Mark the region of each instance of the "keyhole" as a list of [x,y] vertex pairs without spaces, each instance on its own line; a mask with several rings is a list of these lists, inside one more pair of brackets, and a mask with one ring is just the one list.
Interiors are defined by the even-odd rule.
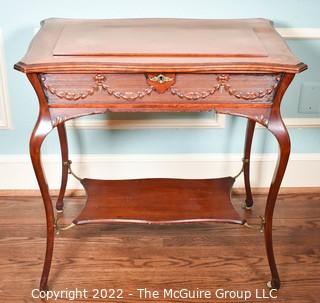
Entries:
[[164,76],[163,75],[159,75],[158,77],[159,81],[159,83],[163,83],[164,81]]

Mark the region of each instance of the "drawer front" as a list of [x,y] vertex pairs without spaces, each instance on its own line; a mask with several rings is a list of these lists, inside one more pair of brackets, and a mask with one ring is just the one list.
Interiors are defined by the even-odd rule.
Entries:
[[172,74],[168,73],[160,74],[152,74],[41,74],[41,81],[47,97],[49,104],[84,104],[115,103],[156,103],[154,104],[187,103],[270,103],[273,101],[274,95],[281,78],[281,74],[179,74]]

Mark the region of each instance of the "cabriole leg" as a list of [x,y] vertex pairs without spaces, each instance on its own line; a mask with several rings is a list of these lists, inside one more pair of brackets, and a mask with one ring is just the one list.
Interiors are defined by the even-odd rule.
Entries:
[[290,153],[290,140],[288,132],[283,122],[279,113],[277,113],[271,117],[268,127],[269,131],[274,135],[278,142],[279,146],[279,155],[277,164],[272,181],[271,186],[269,190],[265,212],[265,227],[264,231],[266,248],[268,260],[272,276],[272,280],[268,283],[272,288],[279,289],[280,287],[280,280],[276,265],[273,248],[272,233],[272,227],[273,215],[275,204],[281,183],[285,172],[289,157]]
[[253,205],[253,200],[250,182],[250,163],[251,149],[254,131],[256,122],[253,120],[248,119],[247,123],[246,134],[245,142],[244,155],[243,167],[246,196],[244,207],[246,209],[250,209]]
[[68,159],[68,147],[67,136],[66,132],[65,123],[62,123],[57,125],[58,134],[59,138],[61,154],[62,162],[62,172],[60,189],[58,198],[56,204],[56,208],[58,212],[62,212],[63,211],[64,203],[63,201],[65,193],[67,183],[68,179],[68,167],[67,163]]
[[41,147],[44,140],[48,134],[52,129],[51,121],[45,117],[41,117],[41,113],[34,128],[33,132],[30,139],[30,154],[33,166],[35,173],[39,186],[43,200],[46,214],[47,228],[47,238],[45,259],[41,279],[40,286],[40,290],[45,290],[45,292],[48,288],[47,282],[50,270],[53,251],[54,241],[54,214],[52,202],[50,197],[49,190],[43,169],[41,161]]

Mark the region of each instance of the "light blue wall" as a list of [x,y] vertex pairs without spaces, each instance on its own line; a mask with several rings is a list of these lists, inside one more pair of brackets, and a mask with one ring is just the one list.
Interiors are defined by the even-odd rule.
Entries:
[[[267,1],[245,0],[240,1],[228,0],[220,1],[201,0],[195,1],[185,0],[177,1],[169,0],[153,1],[147,0],[139,1],[119,0],[115,1],[95,0],[79,0],[75,1],[61,0],[50,1],[36,0],[21,1],[15,0],[0,0],[0,28],[3,30],[11,112],[12,116],[13,130],[0,130],[0,154],[22,154],[28,152],[28,139],[37,115],[37,103],[35,95],[25,76],[12,68],[14,64],[23,56],[36,28],[40,20],[50,17],[103,18],[154,17],[201,18],[237,18],[260,17],[272,19],[277,27],[320,27],[320,1],[314,0],[271,0]],[[228,152],[232,153],[241,152],[243,147],[244,121],[239,118],[227,119],[227,127],[223,129],[194,129],[106,130],[70,131],[70,138],[71,152],[94,153],[213,153]],[[283,105],[284,117],[317,117],[314,115],[302,114],[298,112],[298,100],[301,83],[309,81],[320,82],[320,40],[295,40],[288,41],[291,48],[309,67],[308,71],[296,77],[285,98]],[[294,153],[320,153],[320,130],[311,128],[295,129],[291,128],[290,131]],[[259,129],[256,134],[254,145],[254,152],[276,152],[276,145],[272,137],[264,129]],[[52,153],[58,152],[55,133],[50,135],[45,147],[47,153]],[[111,118],[120,119],[116,114]]]

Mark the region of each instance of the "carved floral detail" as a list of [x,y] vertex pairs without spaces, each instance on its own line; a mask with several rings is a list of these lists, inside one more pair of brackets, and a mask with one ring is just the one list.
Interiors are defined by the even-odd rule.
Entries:
[[263,125],[267,126],[269,121],[268,118],[266,118],[263,114],[259,114],[261,115],[257,115],[253,117],[257,120],[255,121],[257,121]]
[[263,90],[255,91],[240,91],[234,88],[229,84],[230,76],[226,74],[218,75],[216,79],[218,83],[212,88],[204,91],[193,91],[185,93],[174,87],[171,87],[171,93],[178,96],[178,97],[187,99],[192,100],[204,99],[220,90],[221,94],[223,89],[231,95],[239,99],[250,100],[262,99],[264,97],[273,93],[277,87],[281,79],[278,75],[275,80],[276,80],[274,85],[270,87]]
[[60,124],[64,122],[67,118],[68,117],[62,116],[57,116],[50,122],[52,122],[52,126],[55,127]]
[[138,98],[142,98],[147,95],[151,94],[152,90],[153,92],[153,87],[149,87],[142,90],[143,91],[131,92],[124,92],[116,90],[105,84],[103,84],[102,87],[108,94],[114,96],[119,99],[130,100],[132,101],[138,99]]
[[263,90],[255,91],[251,91],[243,92],[233,88],[229,85],[225,83],[223,84],[224,88],[230,95],[235,97],[239,99],[250,100],[260,99],[264,97],[273,93],[277,87],[279,83],[281,78],[278,75],[275,80],[276,80],[274,85],[270,87]]
[[95,87],[92,87],[87,89],[83,91],[67,91],[59,90],[55,88],[52,87],[46,83],[46,79],[47,78],[43,77],[41,79],[44,87],[52,94],[62,99],[66,99],[72,101],[76,101],[80,99],[84,99],[88,97],[89,95],[93,95],[95,90]]
[[101,87],[106,79],[106,77],[100,74],[98,74],[94,77],[96,85],[99,87]]
[[229,81],[230,77],[228,74],[220,74],[222,75],[218,75],[217,78],[218,83],[222,86],[223,86]]
[[148,87],[141,91],[133,92],[125,92],[114,89],[109,86],[110,85],[105,84],[106,77],[100,74],[98,74],[94,77],[95,85],[89,88],[84,91],[76,92],[78,91],[67,91],[61,90],[54,88],[46,83],[46,78],[43,76],[41,79],[44,87],[52,94],[62,99],[66,99],[72,101],[76,101],[80,99],[84,99],[98,91],[104,90],[110,95],[112,95],[120,99],[131,100],[135,100],[138,98],[142,98],[147,95],[148,95],[153,91],[153,87]]
[[[153,89],[162,94],[167,88],[162,90],[151,85],[140,91],[133,92],[131,91],[121,91],[111,87],[106,82],[106,76],[97,73],[94,78],[95,85],[82,91],[72,90],[60,90],[51,86],[46,83],[46,79],[43,75],[41,79],[44,87],[52,94],[59,98],[72,101],[76,101],[80,99],[84,99],[92,95],[97,91],[104,91],[117,98],[132,101],[146,96],[151,94]],[[213,87],[203,91],[194,91],[184,92],[173,86],[171,86],[170,91],[172,94],[177,96],[182,99],[195,100],[204,99],[211,95],[215,94],[219,90],[221,94],[223,90],[236,98],[246,100],[255,100],[264,98],[265,96],[273,93],[277,87],[281,79],[279,75],[275,79],[275,83],[270,87],[262,90],[252,91],[242,91],[232,87],[229,83],[230,75],[226,74],[221,74],[216,77],[217,83]],[[175,79],[167,78],[171,80],[170,81]]]
[[185,93],[174,87],[171,88],[171,92],[173,95],[177,95],[178,97],[183,98],[190,100],[195,100],[207,98],[208,96],[212,95],[218,90],[220,86],[218,85],[216,85],[216,86],[211,89],[210,89],[203,91],[197,91],[193,92],[193,91]]

